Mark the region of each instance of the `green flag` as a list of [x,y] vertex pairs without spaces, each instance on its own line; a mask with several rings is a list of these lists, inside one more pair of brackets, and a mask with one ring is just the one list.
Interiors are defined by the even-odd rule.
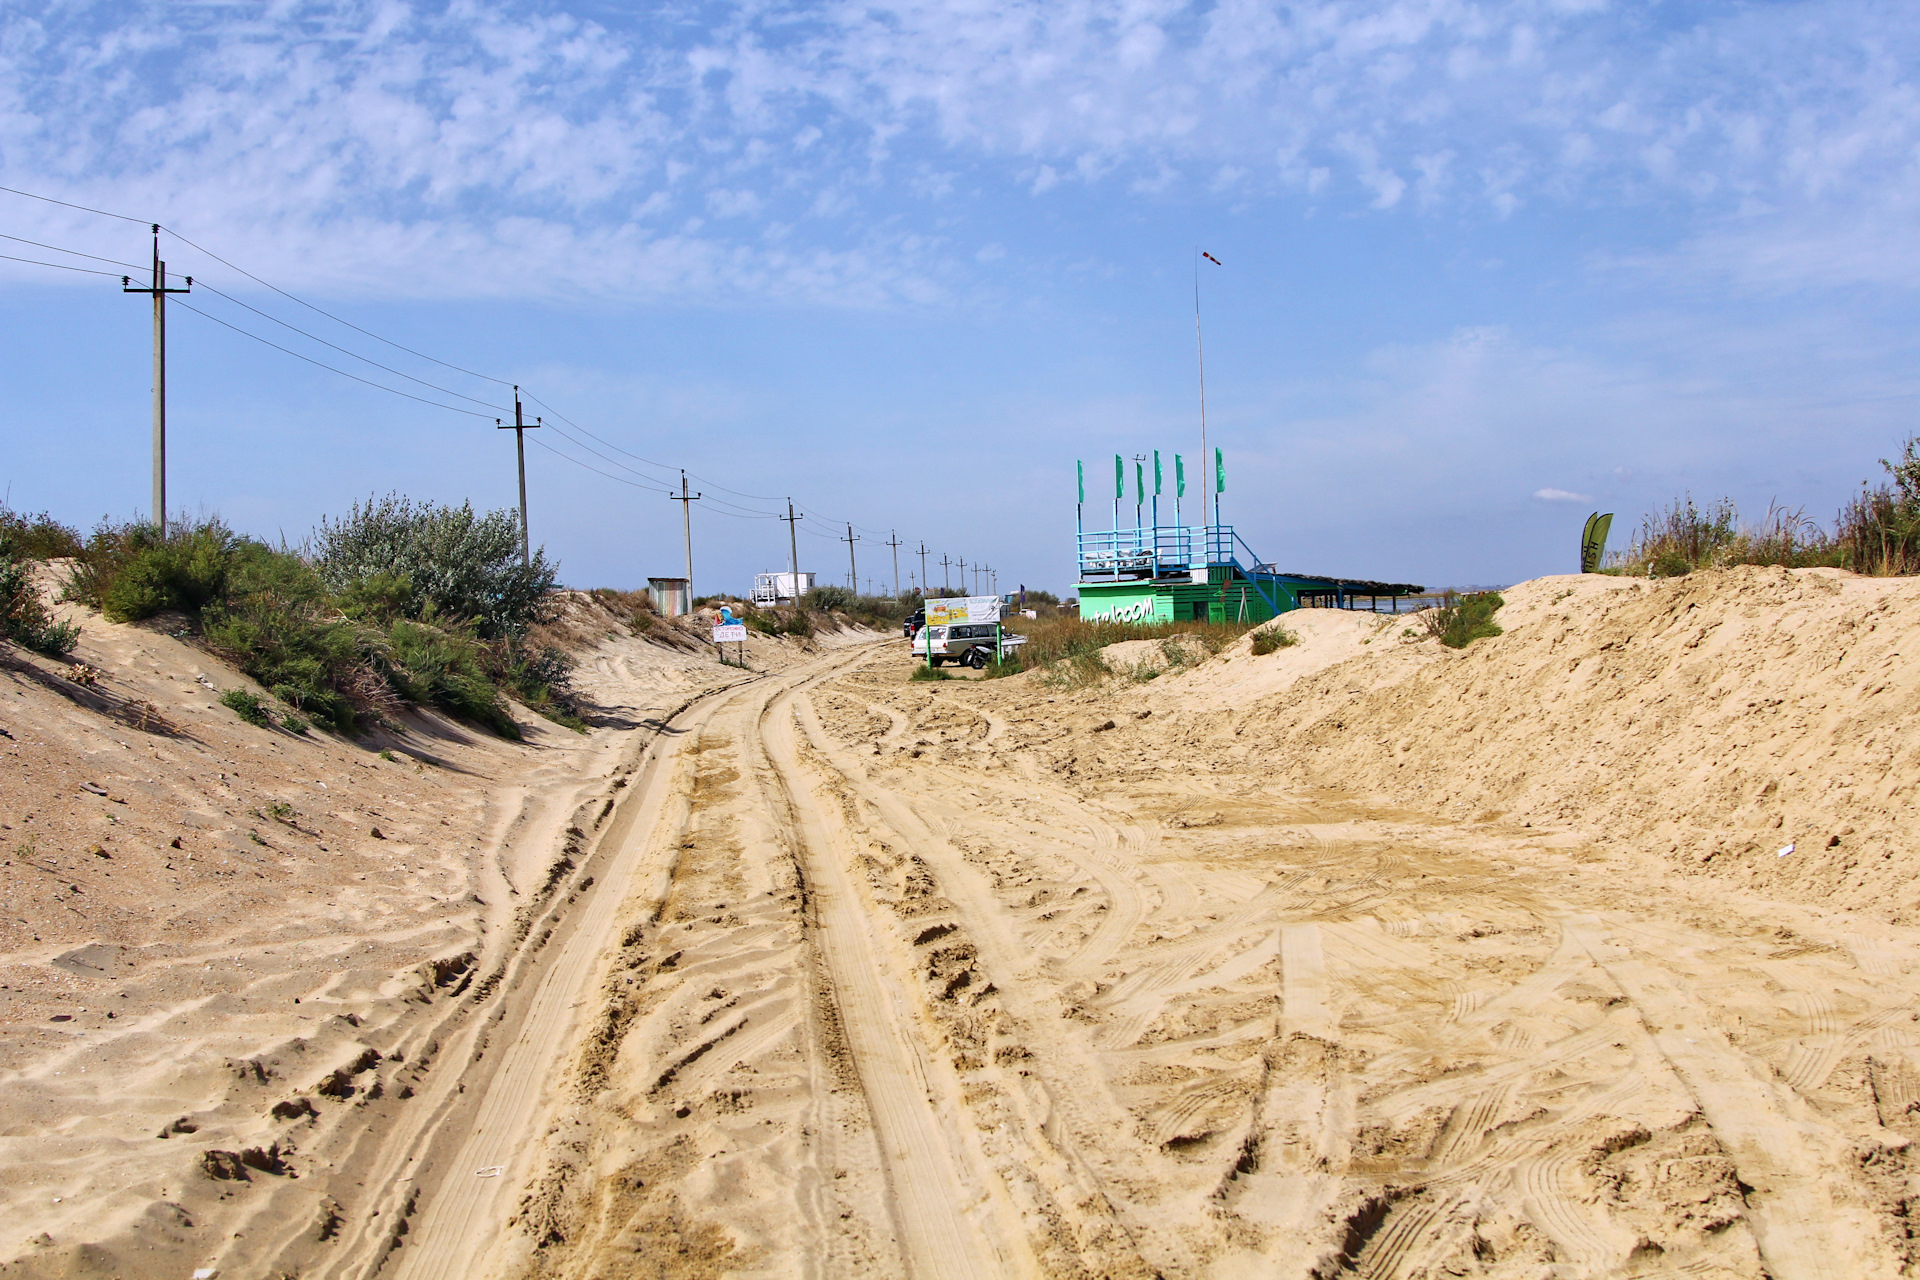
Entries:
[[1158,498],[1162,493],[1163,489],[1162,485],[1163,479],[1161,459],[1158,451],[1156,449],[1153,453],[1155,484],[1154,495]]
[[1136,506],[1141,505],[1144,501],[1144,467],[1142,462],[1136,460]]
[[1603,560],[1612,517],[1612,513],[1603,514],[1596,512],[1588,517],[1582,536],[1581,551],[1581,573],[1593,573],[1599,570]]
[[1184,469],[1184,461],[1182,455],[1175,455],[1176,497],[1184,497],[1186,489],[1186,483]]
[[1215,453],[1215,463],[1216,475],[1215,490],[1216,494],[1224,492],[1225,485],[1224,480],[1224,465],[1222,449],[1216,448]]
[[1084,461],[1076,461],[1078,501],[1084,505],[1085,499],[1084,470]]
[[1124,461],[1121,455],[1115,455],[1115,497],[1116,501],[1124,497]]

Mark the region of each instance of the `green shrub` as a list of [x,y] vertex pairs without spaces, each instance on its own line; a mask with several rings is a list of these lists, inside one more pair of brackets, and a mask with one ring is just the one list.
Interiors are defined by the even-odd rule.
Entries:
[[115,525],[104,522],[96,527],[82,551],[65,596],[94,606],[113,622],[137,621],[167,610],[194,612],[226,594],[227,578],[239,539],[215,517],[197,524],[179,523],[163,541],[154,525],[139,523]]
[[950,673],[940,668],[930,666],[923,663],[915,667],[909,678],[916,681],[929,680],[947,680],[952,678]]
[[484,649],[484,667],[490,679],[516,693],[529,708],[548,719],[578,732],[586,732],[587,724],[581,717],[570,686],[573,660],[559,649],[545,645],[529,645],[522,641],[508,639],[494,642]]
[[290,711],[283,715],[281,722],[282,727],[296,735],[304,735],[308,733],[311,727],[311,722],[298,713]]
[[[524,644],[526,626],[547,617],[556,569],[541,555],[529,566],[519,564],[518,522],[511,511],[477,516],[469,506],[443,507],[392,497],[355,507],[346,519],[320,524],[317,560],[235,534],[216,518],[174,525],[164,541],[150,524],[101,522],[81,549],[66,597],[93,604],[114,621],[133,621],[172,609],[196,615],[207,646],[256,680],[292,709],[282,723],[300,733],[314,720],[351,733],[365,714],[388,715],[404,701],[429,703],[515,738],[520,735],[500,691],[510,688],[537,712],[584,730],[567,684],[567,660],[555,649]],[[76,629],[41,619],[35,637],[70,648]],[[16,527],[0,517],[0,537]]]
[[13,558],[43,561],[54,558],[80,556],[84,545],[77,530],[61,524],[45,512],[30,516],[15,512],[0,502],[0,558]]
[[80,629],[71,623],[55,620],[48,611],[35,584],[30,560],[0,554],[0,637],[58,658],[70,653],[77,643]]
[[1498,636],[1504,632],[1493,620],[1494,613],[1504,605],[1504,599],[1496,592],[1471,593],[1461,598],[1447,592],[1444,605],[1423,611],[1419,616],[1427,631],[1449,647],[1463,648],[1476,639]]
[[388,674],[396,689],[410,701],[429,704],[489,726],[505,738],[517,739],[522,735],[498,689],[487,674],[485,647],[473,636],[444,630],[427,624],[402,620],[394,622],[388,634],[392,654]]
[[514,635],[549,616],[557,569],[540,548],[527,566],[520,563],[520,530],[517,512],[507,508],[477,515],[469,504],[442,506],[391,495],[353,506],[348,516],[337,521],[323,519],[313,540],[314,565],[329,589],[342,595],[379,581],[387,586],[380,599],[400,616],[417,620],[437,618],[458,624],[473,623],[482,639]]
[[379,635],[341,616],[332,606],[316,573],[296,556],[249,541],[237,547],[229,563],[227,598],[204,609],[201,622],[208,646],[269,689],[289,706],[344,733],[357,726],[358,710],[346,693],[385,650]]
[[856,604],[856,595],[853,590],[835,585],[815,586],[803,596],[800,602],[802,609],[818,612],[846,612]]
[[260,727],[266,727],[270,724],[267,706],[258,696],[244,689],[234,688],[223,692],[218,700],[248,723]]
[[1281,648],[1293,646],[1298,643],[1298,636],[1276,624],[1256,632],[1252,639],[1251,650],[1254,655],[1263,656],[1274,652]]

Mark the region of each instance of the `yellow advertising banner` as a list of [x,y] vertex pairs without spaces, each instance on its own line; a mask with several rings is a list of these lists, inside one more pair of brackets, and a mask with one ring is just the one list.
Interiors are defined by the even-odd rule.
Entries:
[[974,623],[997,623],[1001,616],[1001,599],[996,597],[968,597],[927,599],[924,603],[926,626],[941,626]]

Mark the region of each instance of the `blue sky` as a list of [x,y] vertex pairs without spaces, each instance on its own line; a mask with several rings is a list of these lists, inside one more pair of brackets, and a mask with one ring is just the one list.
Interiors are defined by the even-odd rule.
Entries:
[[[785,526],[766,515],[789,493],[803,507],[802,566],[844,578],[851,520],[862,579],[890,580],[889,530],[916,548],[997,567],[1003,587],[1071,582],[1074,461],[1104,476],[1114,453],[1199,453],[1191,287],[1196,246],[1226,265],[1203,264],[1210,439],[1228,452],[1227,520],[1284,569],[1442,583],[1506,582],[1571,568],[1587,511],[1617,510],[1616,538],[1675,493],[1733,497],[1754,517],[1776,499],[1824,520],[1914,426],[1920,187],[1920,24],[1899,4],[1532,2],[751,4],[25,3],[0,10],[0,184],[147,220],[337,317],[453,367],[420,359],[302,307],[169,235],[168,265],[206,285],[170,321],[171,501],[295,541],[321,516],[376,491],[499,507],[515,496],[511,438],[491,425],[515,380],[577,426],[537,437],[561,454],[530,448],[532,527],[576,585],[633,585],[681,565],[677,467],[696,472],[695,557],[700,590],[735,588],[787,561]],[[0,253],[110,271],[103,277],[0,260],[0,479],[13,505],[86,523],[147,508],[149,319],[113,267],[22,242],[142,263],[150,244],[138,225],[0,192]],[[412,402],[300,362],[206,317],[477,416]],[[279,326],[240,303],[443,390],[429,390]]]

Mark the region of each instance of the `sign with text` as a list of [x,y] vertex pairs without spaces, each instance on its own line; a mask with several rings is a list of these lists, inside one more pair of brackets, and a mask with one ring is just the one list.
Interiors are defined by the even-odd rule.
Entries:
[[713,628],[713,643],[720,644],[729,642],[744,643],[747,638],[747,629],[745,623],[716,623]]
[[996,623],[1000,621],[1002,600],[998,597],[927,598],[924,603],[926,626],[958,625],[972,623]]

